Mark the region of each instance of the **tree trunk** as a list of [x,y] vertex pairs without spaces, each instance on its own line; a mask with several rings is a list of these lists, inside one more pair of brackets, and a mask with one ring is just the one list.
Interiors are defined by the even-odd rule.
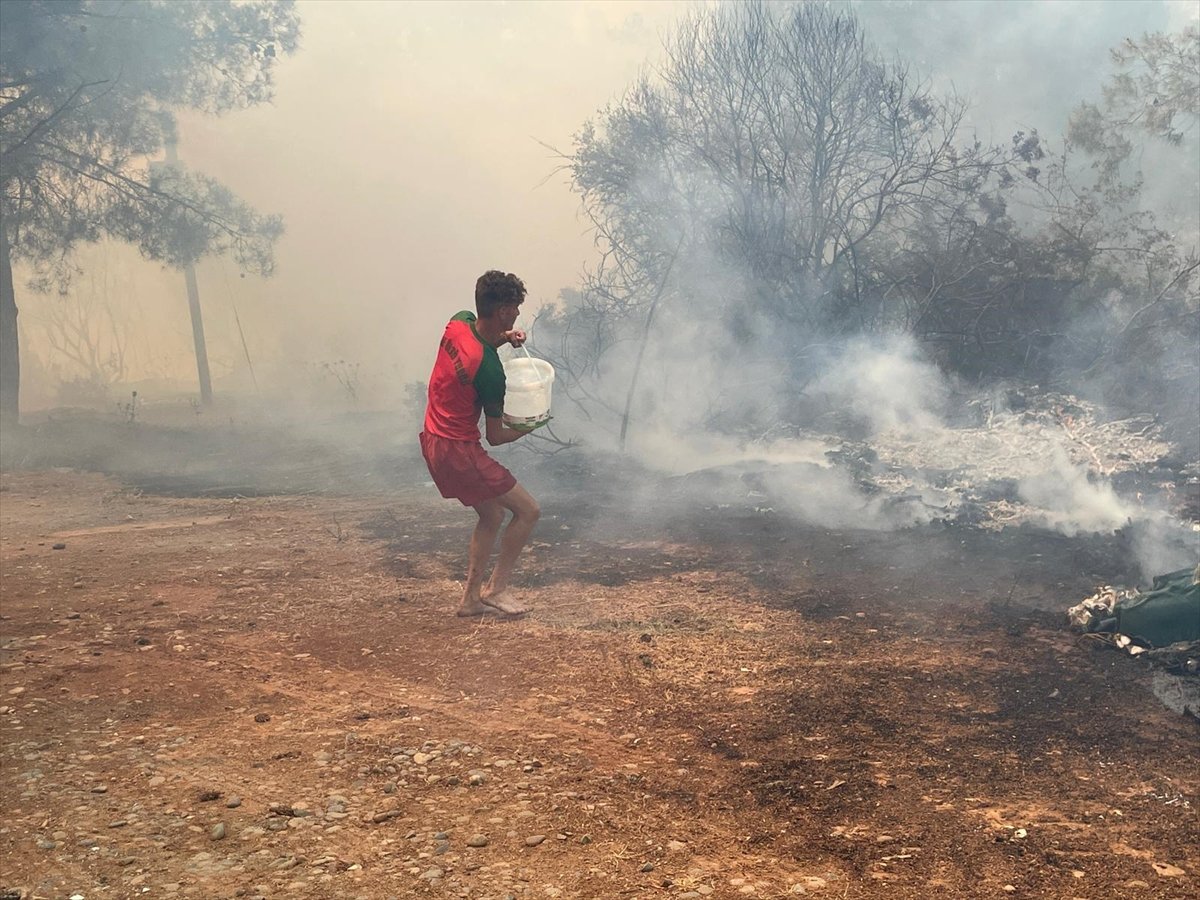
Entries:
[[656,309],[665,289],[671,272],[682,248],[683,239],[682,237],[666,267],[650,304],[639,347],[632,375],[621,424],[619,439],[619,448],[621,452],[625,451],[627,435],[631,411],[644,354],[649,338]]
[[20,376],[19,345],[17,323],[18,310],[16,304],[10,250],[4,225],[0,222],[0,430],[17,426],[19,419],[19,394]]
[[189,263],[184,270],[194,341],[194,345],[202,404],[208,406],[212,404],[213,395],[199,295],[194,267]]
[[[188,262],[183,268],[193,335],[194,346],[202,405],[211,406],[213,397],[199,294],[194,265]],[[176,139],[167,140],[165,147],[166,164],[178,169],[179,163]]]

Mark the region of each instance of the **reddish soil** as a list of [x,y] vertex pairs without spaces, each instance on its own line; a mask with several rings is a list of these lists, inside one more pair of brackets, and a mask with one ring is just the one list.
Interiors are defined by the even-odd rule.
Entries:
[[619,521],[588,528],[593,511],[546,496],[546,512],[520,573],[533,614],[518,622],[453,618],[471,514],[420,485],[372,495],[205,499],[152,497],[101,476],[47,470],[2,476],[0,897],[471,897],[1131,897],[1187,898],[1200,894],[1200,727],[1155,702],[1145,665],[1070,634],[1060,623],[1079,580],[1055,583],[1051,563],[1014,573],[1014,561],[1055,546],[1048,538],[975,563],[969,537],[945,539],[942,565],[892,563],[867,541],[743,517],[728,529]]

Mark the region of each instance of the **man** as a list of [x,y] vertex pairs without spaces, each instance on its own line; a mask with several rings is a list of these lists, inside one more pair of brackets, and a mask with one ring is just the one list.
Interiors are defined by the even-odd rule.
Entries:
[[[513,328],[527,289],[516,275],[490,270],[477,279],[475,290],[476,315],[468,311],[459,312],[447,324],[429,381],[427,410],[420,444],[431,475],[441,494],[473,508],[479,517],[470,542],[467,580],[457,616],[475,616],[496,612],[513,617],[525,614],[526,608],[506,593],[515,564],[540,515],[539,505],[507,469],[491,458],[481,446],[478,422],[481,410],[485,418],[485,434],[490,447],[516,441],[529,432],[506,427],[502,419],[506,376],[495,348],[506,343],[521,347],[527,336]],[[482,578],[507,510],[513,517],[502,533],[498,560],[486,586]]]

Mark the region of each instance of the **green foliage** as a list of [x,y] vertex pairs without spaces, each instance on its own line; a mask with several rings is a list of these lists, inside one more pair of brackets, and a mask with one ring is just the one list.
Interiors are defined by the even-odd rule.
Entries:
[[178,266],[210,253],[232,252],[241,266],[267,275],[272,269],[272,245],[283,230],[279,217],[259,215],[212,179],[174,167],[151,166],[146,157],[157,155],[175,136],[174,110],[186,108],[218,114],[269,100],[275,63],[298,47],[299,23],[291,1],[229,3],[150,0],[133,3],[110,0],[7,0],[0,29],[0,160],[4,233],[13,257],[35,265],[45,285],[70,277],[70,251],[78,244],[109,236],[135,243],[146,257]]

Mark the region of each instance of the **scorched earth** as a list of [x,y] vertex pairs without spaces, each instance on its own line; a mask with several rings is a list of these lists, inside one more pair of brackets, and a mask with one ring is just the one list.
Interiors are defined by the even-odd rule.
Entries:
[[1113,574],[1112,542],[1025,530],[920,529],[895,534],[824,530],[745,508],[631,516],[606,505],[582,459],[565,454],[541,465],[557,474],[537,486],[545,513],[519,574],[534,612],[522,621],[460,620],[450,615],[463,572],[470,515],[414,476],[398,489],[271,496],[164,496],[103,475],[63,470],[9,471],[0,484],[3,537],[0,897],[229,897],[665,897],[1194,897],[1200,889],[1200,759],[1197,723],[1156,703],[1145,665],[1067,632],[1061,611]]

